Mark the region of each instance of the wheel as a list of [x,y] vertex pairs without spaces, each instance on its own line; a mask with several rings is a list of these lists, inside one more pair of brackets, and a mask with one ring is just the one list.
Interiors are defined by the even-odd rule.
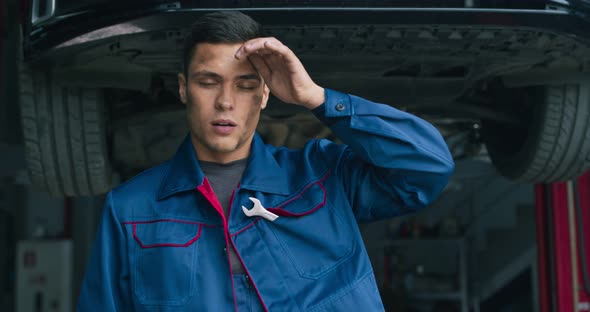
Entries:
[[97,89],[66,86],[59,85],[48,72],[37,72],[23,66],[19,71],[20,105],[27,167],[32,184],[57,196],[78,196],[102,194],[111,188],[111,170],[107,150],[107,143],[103,111],[104,107],[102,93]]
[[509,178],[522,182],[545,183],[568,180],[581,174],[590,167],[590,82],[570,85],[534,87],[521,89],[513,89],[508,93],[508,99],[497,98],[512,107],[523,109],[519,114],[522,123],[518,126],[509,126],[491,122],[484,122],[482,134],[492,161],[500,173]]

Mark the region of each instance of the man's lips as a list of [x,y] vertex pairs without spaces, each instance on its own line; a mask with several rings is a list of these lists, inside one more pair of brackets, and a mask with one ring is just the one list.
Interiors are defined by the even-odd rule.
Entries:
[[230,120],[222,119],[218,119],[220,120],[216,120],[211,123],[215,132],[218,134],[222,135],[226,135],[232,133],[236,127],[236,123]]
[[214,126],[234,127],[236,126],[236,123],[231,120],[227,119],[217,119],[219,120],[214,120],[211,124]]

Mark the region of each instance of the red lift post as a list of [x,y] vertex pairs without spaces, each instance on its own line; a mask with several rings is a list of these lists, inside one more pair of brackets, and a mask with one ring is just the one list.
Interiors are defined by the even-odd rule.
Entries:
[[590,311],[590,173],[586,173],[574,181],[546,185],[540,184],[535,186],[536,200],[537,235],[539,304],[540,312],[557,312]]

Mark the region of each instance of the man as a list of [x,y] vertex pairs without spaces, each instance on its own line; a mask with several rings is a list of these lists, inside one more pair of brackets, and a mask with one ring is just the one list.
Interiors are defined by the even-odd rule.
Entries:
[[[412,212],[431,203],[446,184],[454,166],[445,142],[435,128],[421,119],[388,106],[320,87],[314,83],[294,53],[275,38],[261,38],[260,26],[247,16],[237,12],[223,12],[204,15],[195,23],[186,39],[182,71],[178,76],[180,98],[186,106],[190,132],[172,160],[142,173],[109,193],[78,305],[80,311],[383,311],[373,273],[357,224]],[[324,140],[312,140],[301,151],[265,145],[255,131],[261,111],[266,105],[270,91],[284,102],[306,107],[330,128],[347,145],[340,145]]]

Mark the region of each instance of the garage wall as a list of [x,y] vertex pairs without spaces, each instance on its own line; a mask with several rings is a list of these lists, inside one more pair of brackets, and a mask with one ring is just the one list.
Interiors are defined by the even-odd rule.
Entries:
[[64,233],[64,202],[63,198],[58,198],[50,196],[48,193],[27,187],[26,194],[25,212],[26,210],[25,232],[27,238],[42,237],[62,237]]

